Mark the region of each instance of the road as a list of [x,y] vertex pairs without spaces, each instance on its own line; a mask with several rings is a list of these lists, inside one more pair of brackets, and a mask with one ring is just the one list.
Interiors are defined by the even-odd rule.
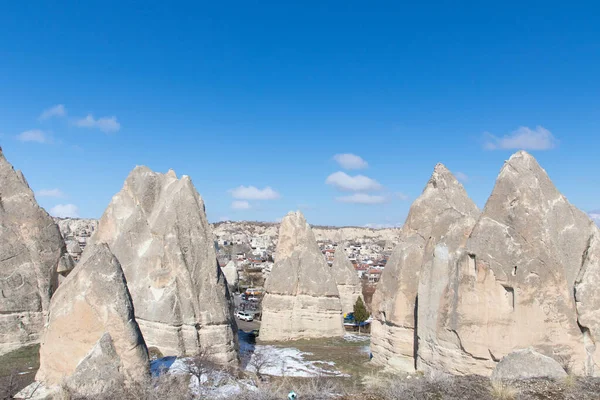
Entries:
[[245,332],[249,332],[253,330],[261,328],[260,327],[260,322],[258,321],[253,321],[249,322],[240,320],[236,317],[236,321],[239,329]]

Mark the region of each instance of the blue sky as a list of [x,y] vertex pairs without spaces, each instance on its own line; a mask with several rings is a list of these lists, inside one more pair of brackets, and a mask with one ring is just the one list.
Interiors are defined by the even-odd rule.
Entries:
[[594,3],[477,2],[366,3],[362,2],[256,2],[183,3],[149,2],[59,2],[8,2],[0,14],[0,142],[9,161],[24,172],[41,205],[55,213],[99,217],[134,165],[147,165],[156,171],[190,175],[206,203],[209,219],[261,220],[274,221],[290,210],[302,209],[311,223],[337,225],[402,224],[412,201],[421,193],[436,163],[443,162],[464,181],[466,189],[479,206],[483,207],[503,162],[518,148],[529,148],[569,200],[585,211],[600,209],[599,139],[600,117],[600,28]]

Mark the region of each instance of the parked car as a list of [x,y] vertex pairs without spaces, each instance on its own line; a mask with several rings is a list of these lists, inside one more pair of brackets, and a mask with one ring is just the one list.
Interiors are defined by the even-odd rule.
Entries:
[[259,300],[259,298],[254,296],[252,296],[248,298],[248,301],[253,302],[258,302]]
[[237,318],[244,321],[248,321],[249,322],[254,320],[253,316],[248,313],[242,311],[238,311],[236,315]]

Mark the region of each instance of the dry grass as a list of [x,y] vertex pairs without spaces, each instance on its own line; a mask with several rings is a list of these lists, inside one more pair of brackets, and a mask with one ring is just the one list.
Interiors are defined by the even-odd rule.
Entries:
[[514,400],[518,394],[518,390],[513,386],[507,382],[499,381],[491,381],[491,394],[495,400]]

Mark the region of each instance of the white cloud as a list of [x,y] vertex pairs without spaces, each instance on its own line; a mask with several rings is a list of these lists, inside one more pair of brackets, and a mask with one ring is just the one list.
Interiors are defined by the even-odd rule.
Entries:
[[66,109],[63,104],[59,104],[44,110],[41,114],[39,118],[41,120],[45,120],[54,117],[63,117],[67,115],[67,113]]
[[389,200],[387,197],[378,195],[371,195],[363,193],[357,193],[352,195],[339,197],[337,197],[335,201],[347,203],[366,204],[379,204],[387,202]]
[[34,194],[38,197],[48,197],[61,198],[66,197],[64,193],[63,193],[60,189],[57,188],[53,189],[41,189]]
[[68,217],[73,218],[79,218],[79,211],[77,206],[73,204],[59,204],[54,207],[50,209],[50,214],[55,217],[66,218]]
[[249,202],[242,200],[235,200],[237,201],[233,201],[231,205],[231,208],[235,210],[246,210],[251,208],[251,206],[249,203]]
[[457,179],[459,181],[464,184],[469,182],[469,178],[465,173],[461,172],[457,172],[456,171],[455,176]]
[[403,193],[399,192],[395,194],[397,198],[403,201],[405,201],[409,199],[409,196]]
[[95,119],[92,114],[88,114],[85,118],[82,118],[75,121],[74,124],[79,127],[92,128],[96,128],[106,133],[116,132],[119,131],[121,126],[116,117],[114,116]]
[[590,211],[589,215],[593,221],[595,221],[598,226],[600,226],[600,210]]
[[541,126],[538,126],[533,130],[527,127],[520,127],[515,131],[502,137],[498,137],[489,133],[484,134],[486,141],[483,146],[487,150],[548,150],[557,146],[558,142],[551,132]]
[[233,197],[237,199],[254,200],[272,200],[277,199],[281,197],[279,193],[268,186],[261,190],[253,186],[240,186],[236,188],[229,191]]
[[361,175],[351,176],[341,171],[339,171],[332,174],[327,178],[325,183],[332,185],[341,190],[350,191],[360,191],[381,190],[383,186],[371,178]]
[[363,159],[359,156],[348,153],[343,154],[336,154],[333,158],[342,168],[351,170],[354,169],[363,169],[368,167],[368,163]]
[[219,222],[224,222],[229,221],[232,219],[228,216],[223,216],[219,218]]
[[26,142],[49,143],[50,139],[49,135],[46,132],[36,129],[25,131],[16,136],[19,141]]

